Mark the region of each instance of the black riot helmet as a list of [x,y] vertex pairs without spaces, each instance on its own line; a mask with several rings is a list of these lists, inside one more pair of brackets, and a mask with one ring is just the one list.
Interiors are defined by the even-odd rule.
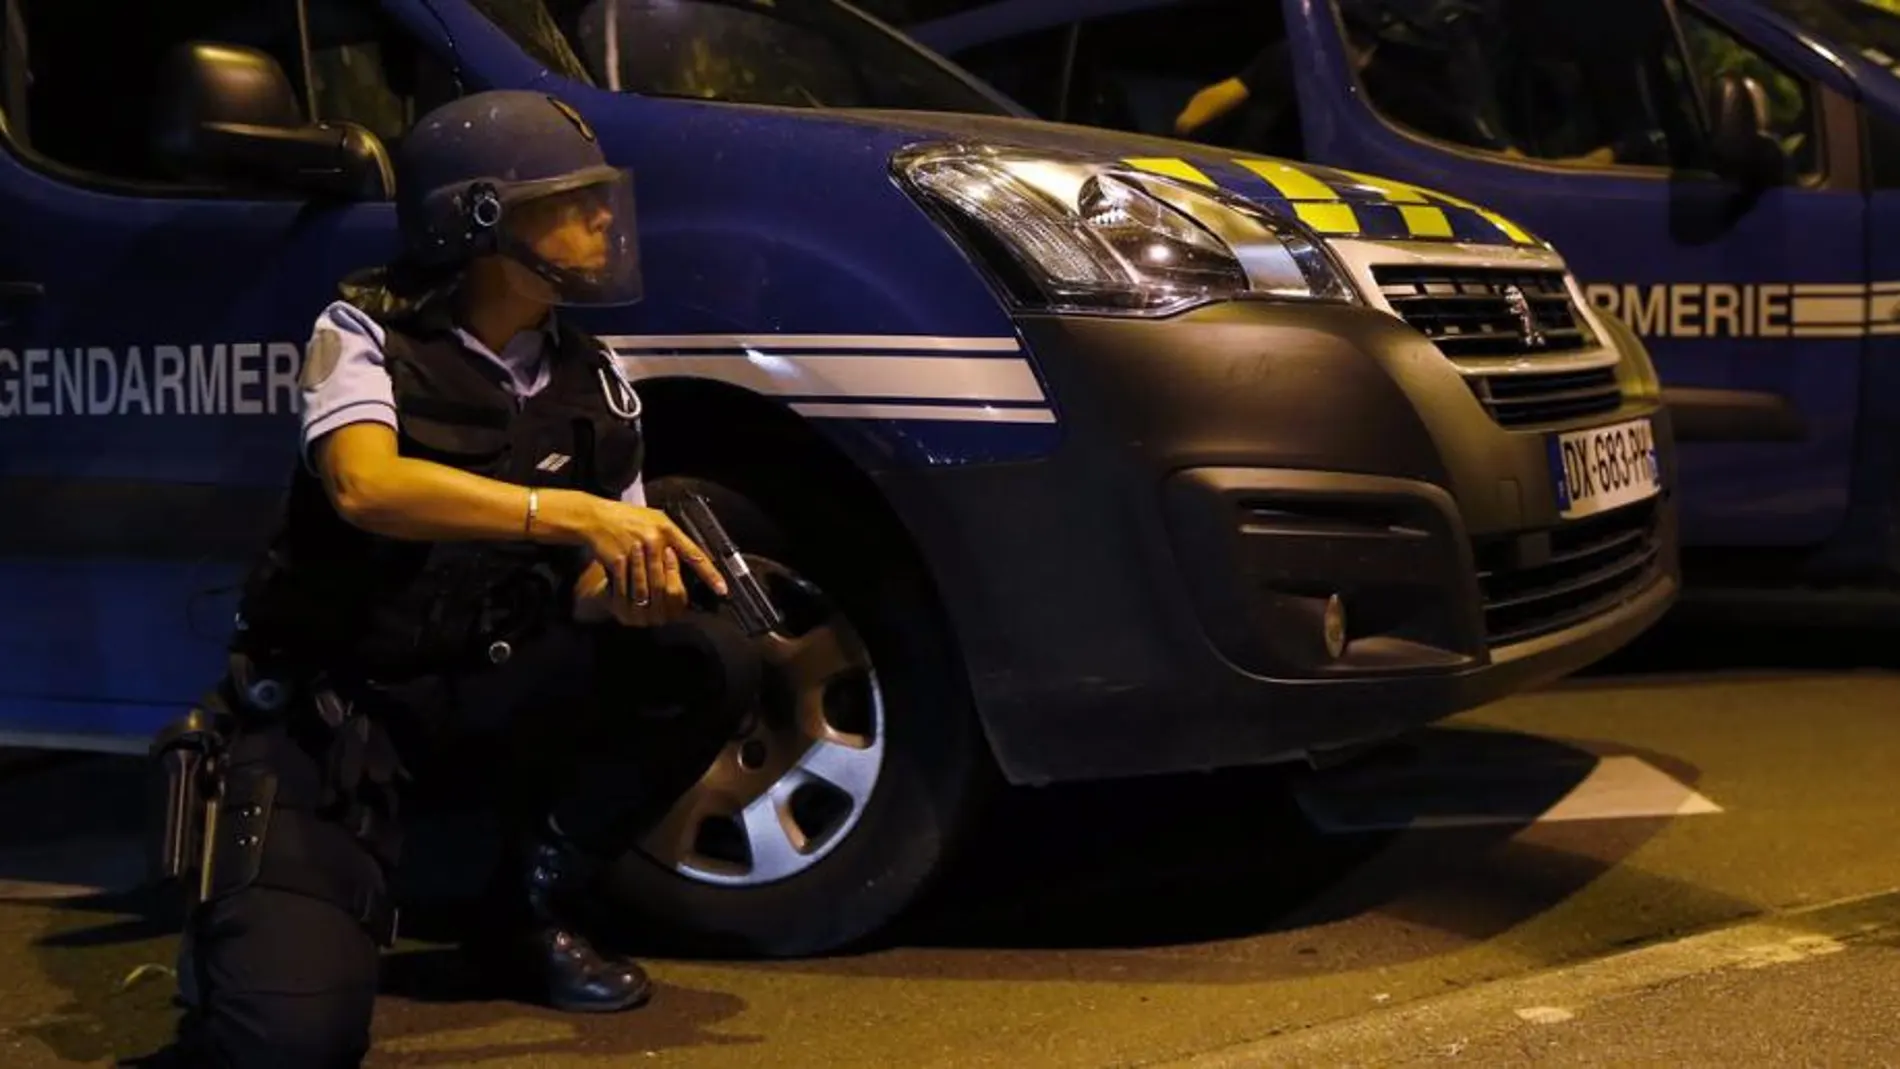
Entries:
[[526,269],[526,275],[510,272],[524,292],[555,305],[619,305],[638,301],[641,290],[631,173],[608,164],[592,129],[571,106],[543,93],[502,89],[464,96],[427,113],[403,139],[395,160],[398,216],[409,261],[428,272],[454,269],[480,256],[501,255]]

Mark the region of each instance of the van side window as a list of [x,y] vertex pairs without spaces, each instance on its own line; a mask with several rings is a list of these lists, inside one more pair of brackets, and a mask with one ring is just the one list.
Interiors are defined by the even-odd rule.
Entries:
[[[194,38],[218,39],[209,31],[228,18],[243,16],[246,5],[236,0],[218,4],[125,3],[120,0],[8,0],[6,113],[8,134],[13,147],[39,163],[85,176],[141,182],[164,182],[166,177],[151,146],[150,115],[161,60],[176,44]],[[274,55],[290,72],[294,51]]]
[[962,72],[847,5],[823,0],[552,0],[475,0],[478,9],[515,12],[496,24],[537,57],[551,53],[538,28],[542,19],[523,16],[521,9],[534,6],[566,37],[562,47],[576,56],[593,84],[610,90],[651,96],[807,108],[878,108],[1006,114],[1007,110]]
[[[1093,19],[1082,26],[1069,121],[1162,136],[1177,136],[1250,153],[1291,157],[1302,156],[1298,99],[1286,50],[1286,34],[1280,4],[1248,0],[1203,0]],[[1200,93],[1220,102],[1197,112],[1205,121],[1183,131],[1175,127]]]
[[420,116],[461,95],[453,72],[369,0],[311,0],[309,7],[311,46],[311,76],[318,119],[355,122],[375,133],[392,152]]
[[858,0],[853,5],[873,17],[901,30],[984,6],[995,0]]
[[[316,119],[355,122],[378,136],[392,152],[419,116],[459,95],[453,75],[446,66],[384,12],[375,0],[307,0],[312,85]],[[256,47],[281,57],[294,84],[302,82],[297,57],[297,27],[289,4],[271,4],[247,19],[226,21],[214,39]]]
[[[0,105],[12,145],[32,159],[78,177],[161,187],[177,184],[159,161],[150,130],[161,62],[178,44],[196,39],[258,48],[277,60],[302,102],[305,98],[294,4],[242,0],[203,0],[193,3],[126,3],[121,0],[0,0],[6,4],[10,30],[4,39]],[[451,76],[371,0],[309,0],[312,70],[318,118],[357,121],[393,144],[423,110],[457,94]]]
[[1392,124],[1424,137],[1506,157],[1586,167],[1674,168],[1707,166],[1706,138],[1666,6],[1646,0],[1476,0],[1404,14],[1381,0],[1335,0],[1365,97]]
[[1071,36],[1079,28],[1072,24],[1064,24],[1030,33],[983,43],[953,54],[950,58],[997,90],[1043,119],[1060,121],[1066,118],[1067,104],[1065,76],[1068,70],[1066,63]]
[[1869,173],[1869,182],[1872,188],[1883,190],[1900,189],[1900,124],[1884,118],[1870,109],[1862,109],[1862,118]]
[[1733,73],[1753,78],[1763,89],[1767,102],[1769,127],[1794,163],[1797,175],[1807,176],[1819,172],[1818,134],[1811,93],[1804,81],[1699,12],[1685,5],[1678,9],[1692,71],[1708,92],[1721,76]]
[[[575,52],[554,13],[543,0],[470,0],[471,6],[506,33],[533,58],[556,73],[586,85],[597,85],[590,71]],[[575,8],[579,4],[570,2],[564,7]]]
[[4,9],[0,11],[5,23],[0,26],[0,76],[0,126],[8,136],[23,144],[30,142],[30,110],[27,104],[29,88],[33,81],[29,64],[29,52],[24,19],[20,0],[4,0]]

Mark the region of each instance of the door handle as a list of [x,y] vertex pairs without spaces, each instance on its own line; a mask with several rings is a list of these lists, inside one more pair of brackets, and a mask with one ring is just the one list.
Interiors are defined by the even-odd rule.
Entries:
[[10,281],[0,280],[0,301],[25,301],[42,299],[45,294],[45,288],[42,283],[31,281]]

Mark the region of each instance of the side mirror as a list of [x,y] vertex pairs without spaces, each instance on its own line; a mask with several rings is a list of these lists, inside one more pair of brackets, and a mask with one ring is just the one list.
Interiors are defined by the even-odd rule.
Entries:
[[1750,188],[1759,188],[1781,184],[1788,180],[1790,160],[1768,125],[1766,93],[1754,78],[1730,73],[1721,76],[1714,85],[1711,96],[1713,149],[1717,168],[1726,176]]
[[180,180],[226,185],[266,192],[288,191],[357,200],[387,200],[394,194],[393,172],[386,149],[374,135],[354,123],[306,123],[287,75],[271,56],[255,49],[222,43],[187,42],[168,54],[161,71],[154,134],[157,156]]

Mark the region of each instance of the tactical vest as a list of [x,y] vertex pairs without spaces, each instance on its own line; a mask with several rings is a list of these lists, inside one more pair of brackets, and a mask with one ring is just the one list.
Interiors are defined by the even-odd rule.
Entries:
[[[345,680],[395,682],[433,674],[453,674],[506,659],[513,648],[533,639],[550,619],[572,612],[572,588],[586,564],[584,550],[519,541],[422,543],[382,537],[352,526],[335,511],[317,476],[300,463],[292,479],[284,522],[245,586],[240,611],[240,641],[246,651]],[[393,382],[400,452],[517,485],[577,490],[616,500],[639,476],[644,455],[637,396],[623,383],[597,339],[560,325],[547,386],[524,402],[508,390],[506,372],[463,346],[442,317],[414,316],[384,322],[386,366]]]

